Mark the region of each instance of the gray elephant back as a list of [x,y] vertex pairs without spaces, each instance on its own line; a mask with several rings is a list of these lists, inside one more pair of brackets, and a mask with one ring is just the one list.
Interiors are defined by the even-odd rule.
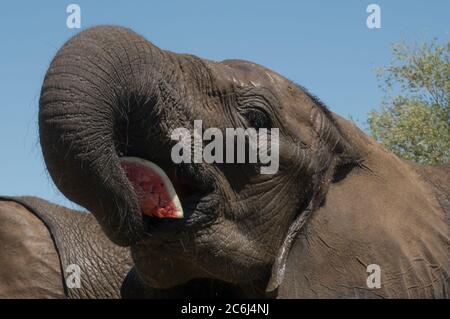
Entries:
[[[23,206],[40,219],[48,229],[57,249],[61,265],[61,272],[65,278],[63,278],[65,293],[68,298],[120,298],[120,287],[132,264],[129,251],[110,242],[103,233],[93,216],[89,213],[72,210],[46,201],[40,198],[27,196],[19,197],[10,197],[0,196],[0,200],[13,201]],[[67,285],[66,279],[77,270],[80,270],[80,288],[75,287],[69,288],[73,285]]]

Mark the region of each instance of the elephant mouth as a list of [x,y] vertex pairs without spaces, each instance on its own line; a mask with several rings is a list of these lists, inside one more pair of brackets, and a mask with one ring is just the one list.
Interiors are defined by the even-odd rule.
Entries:
[[[176,164],[166,161],[152,159],[152,163],[142,158],[134,158],[133,163],[138,163],[141,177],[138,179],[130,167],[130,158],[121,158],[122,168],[136,195],[141,211],[144,224],[144,231],[148,234],[155,235],[159,233],[166,235],[175,235],[181,231],[195,230],[204,227],[215,219],[217,208],[219,202],[215,190],[214,184],[210,177],[205,174],[204,170],[192,164]],[[153,169],[142,169],[142,163],[151,163]]]

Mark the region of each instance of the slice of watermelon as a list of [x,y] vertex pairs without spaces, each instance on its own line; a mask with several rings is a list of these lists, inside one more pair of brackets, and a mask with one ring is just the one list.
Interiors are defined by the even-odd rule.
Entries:
[[125,172],[128,179],[131,183],[138,198],[139,203],[143,215],[151,216],[161,218],[183,218],[183,210],[181,204],[174,187],[170,179],[162,169],[154,163],[140,158],[129,157],[120,158],[121,165]]

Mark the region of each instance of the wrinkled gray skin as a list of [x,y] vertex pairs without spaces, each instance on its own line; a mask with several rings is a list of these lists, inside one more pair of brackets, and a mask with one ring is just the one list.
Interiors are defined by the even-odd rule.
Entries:
[[[83,213],[65,208],[34,197],[0,197],[0,298],[120,298],[120,290],[122,283],[132,266],[131,256],[128,249],[115,245],[104,235],[95,219],[88,213]],[[76,289],[69,289],[66,284],[66,278],[74,271],[67,268],[70,264],[77,264],[81,271],[81,287]]]
[[[193,56],[161,50],[129,29],[117,27],[97,27],[78,34],[61,48],[48,69],[41,92],[39,119],[41,145],[48,170],[59,189],[67,196],[92,212],[109,238],[119,245],[131,246],[135,268],[123,288],[124,292],[138,286],[140,281],[156,289],[182,287],[194,279],[205,278],[234,285],[247,297],[307,298],[312,297],[350,298],[449,297],[449,168],[421,167],[399,159],[384,149],[349,122],[330,112],[315,98],[300,87],[271,70],[250,62],[238,60],[215,62]],[[170,139],[171,131],[178,127],[192,128],[195,119],[203,119],[203,128],[216,127],[223,130],[227,127],[280,128],[280,169],[275,175],[261,175],[256,164],[182,164],[175,167],[178,176],[192,186],[191,197],[180,197],[186,216],[181,220],[157,220],[142,217],[136,195],[119,164],[120,156],[134,156],[153,161],[167,171],[175,168],[169,154],[175,142]],[[381,289],[370,289],[366,284],[368,264],[378,264],[382,270]]]
[[[242,296],[240,290],[234,286],[210,280],[198,280],[182,286],[171,289],[154,289],[145,284],[134,269],[129,249],[115,245],[104,235],[95,219],[90,213],[75,211],[35,197],[10,197],[0,196],[0,298],[12,298],[93,299],[140,298],[223,297]],[[81,272],[81,288],[71,289],[65,284],[74,270],[66,267],[74,264],[79,265]]]

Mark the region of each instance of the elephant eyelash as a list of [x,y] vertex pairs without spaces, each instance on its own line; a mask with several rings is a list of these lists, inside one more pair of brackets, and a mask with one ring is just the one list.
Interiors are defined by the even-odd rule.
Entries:
[[271,121],[268,115],[263,111],[258,109],[252,108],[243,111],[242,114],[245,118],[250,127],[252,127],[256,129],[265,128],[270,128],[271,126]]

